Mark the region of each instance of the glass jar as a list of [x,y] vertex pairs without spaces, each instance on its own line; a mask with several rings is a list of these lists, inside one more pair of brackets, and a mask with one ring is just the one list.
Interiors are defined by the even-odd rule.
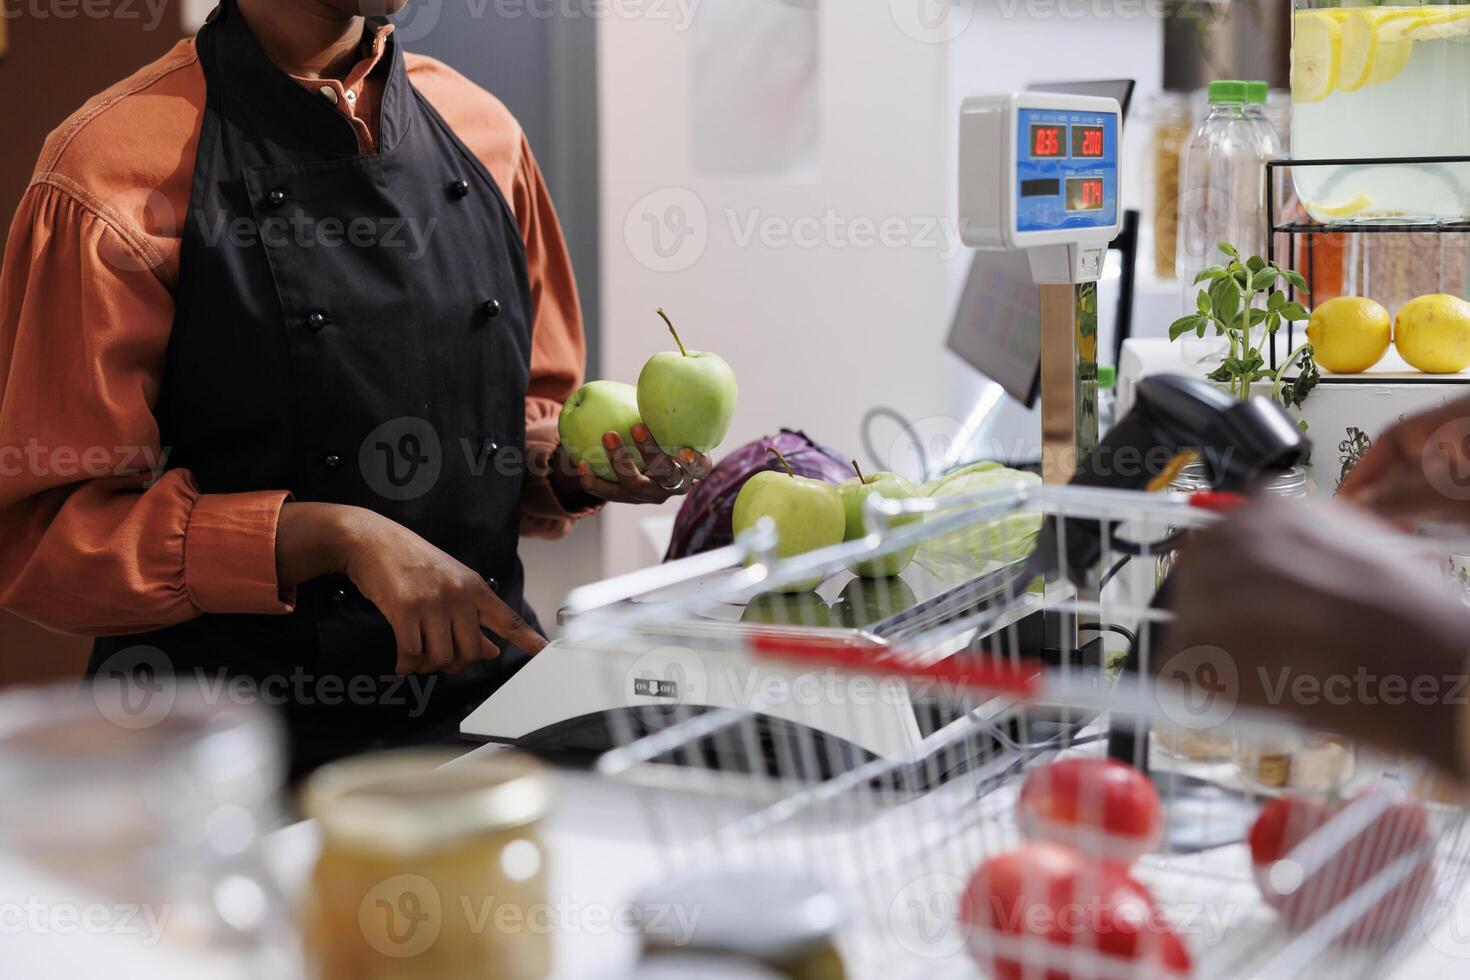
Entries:
[[[90,687],[15,689],[0,698],[0,849],[77,893],[96,900],[85,910],[110,909],[123,916],[106,931],[122,939],[138,936],[144,954],[156,952],[161,962],[191,962],[199,975],[225,980],[304,976],[294,919],[266,865],[260,845],[262,835],[281,823],[279,792],[284,778],[283,739],[273,717],[262,709],[235,704],[209,705],[202,691],[154,683],[146,689],[100,682]],[[52,899],[37,896],[43,908]]]
[[359,980],[376,977],[423,980],[453,977],[495,977],[499,980],[530,980],[550,974],[551,964],[549,908],[545,877],[545,852],[537,831],[550,799],[544,772],[535,760],[510,750],[458,761],[449,752],[401,751],[363,756],[321,768],[309,779],[302,802],[308,815],[317,820],[323,842],[303,917],[308,959],[318,980]]
[[[1235,747],[1234,736],[1230,731],[1218,728],[1192,728],[1159,719],[1152,728],[1153,743],[1162,751],[1177,758],[1201,762],[1220,762],[1231,758]],[[1310,484],[1304,468],[1299,466],[1267,476],[1259,485],[1258,492],[1287,499],[1299,499],[1310,494]],[[1184,466],[1169,487],[1173,491],[1187,494],[1210,489],[1208,469],[1199,461]],[[1156,584],[1161,585],[1172,568],[1177,552],[1172,551],[1159,558]]]
[[[1465,94],[1470,88],[1470,0],[1395,0],[1390,6],[1347,0],[1294,0],[1292,53],[1293,157],[1297,160],[1344,160],[1464,156],[1470,153],[1470,115],[1465,108]],[[1293,167],[1293,179],[1304,208],[1318,222],[1444,222],[1470,218],[1470,163],[1421,162],[1390,165],[1341,164]]]
[[1243,736],[1235,738],[1232,754],[1241,779],[1247,785],[1259,791],[1290,790],[1303,793],[1324,794],[1339,791],[1354,776],[1356,759],[1353,742],[1335,735],[1306,733],[1298,735],[1271,736],[1262,738]]
[[1180,177],[1181,155],[1194,131],[1194,108],[1191,96],[1186,93],[1162,92],[1150,101],[1148,120],[1151,125],[1151,160],[1153,189],[1152,212],[1155,270],[1160,279],[1171,279],[1175,277],[1180,198]]

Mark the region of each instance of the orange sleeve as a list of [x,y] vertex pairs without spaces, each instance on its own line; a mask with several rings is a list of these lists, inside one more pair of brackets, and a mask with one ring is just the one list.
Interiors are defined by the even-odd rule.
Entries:
[[521,532],[532,537],[557,538],[567,534],[575,520],[600,510],[600,505],[573,511],[566,510],[547,479],[549,457],[559,443],[557,426],[562,405],[582,384],[585,367],[585,343],[582,318],[572,266],[553,204],[527,140],[522,134],[518,159],[512,179],[511,202],[524,239],[534,317],[530,380],[526,401],[527,474],[522,502]]
[[284,491],[205,496],[187,470],[169,468],[152,409],[157,397],[173,315],[172,296],[153,271],[160,259],[150,244],[104,206],[89,207],[68,189],[43,177],[26,192],[13,224],[0,273],[0,570],[0,606],[53,629],[97,635],[131,632],[178,623],[204,613],[286,613],[292,606],[275,581],[275,533]]

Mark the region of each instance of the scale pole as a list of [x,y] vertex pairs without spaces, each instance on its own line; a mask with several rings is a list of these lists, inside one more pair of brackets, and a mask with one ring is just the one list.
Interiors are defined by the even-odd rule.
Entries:
[[1068,484],[1080,459],[1091,452],[1099,440],[1097,365],[1097,285],[1096,281],[1073,284],[1040,284],[1041,340],[1041,413],[1043,480],[1049,484]]

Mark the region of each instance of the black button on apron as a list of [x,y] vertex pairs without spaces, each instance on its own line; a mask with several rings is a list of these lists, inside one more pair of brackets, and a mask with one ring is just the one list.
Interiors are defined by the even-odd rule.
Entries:
[[340,588],[333,591],[330,598],[333,603],[339,604],[345,601],[347,597],[347,593],[345,589],[340,589]]
[[285,192],[278,188],[270,191],[268,195],[268,201],[272,207],[280,207],[285,201],[287,196]]
[[307,325],[314,331],[320,331],[326,324],[327,320],[325,315],[320,312],[312,312],[307,317]]
[[499,579],[492,577],[487,579],[486,580],[486,584],[492,592],[498,594],[500,587]]
[[323,462],[328,469],[334,470],[341,466],[342,461],[341,457],[334,454],[325,456]]
[[483,306],[483,311],[486,317],[492,319],[496,318],[500,315],[502,308],[501,303],[496,299],[489,299]]
[[459,179],[450,183],[447,187],[447,192],[452,199],[460,200],[468,196],[470,190],[470,186],[467,180]]

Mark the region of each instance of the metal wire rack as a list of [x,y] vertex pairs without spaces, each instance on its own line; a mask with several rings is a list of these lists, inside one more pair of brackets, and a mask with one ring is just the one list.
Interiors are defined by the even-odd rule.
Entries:
[[[1279,716],[1202,702],[1199,690],[1157,679],[1151,637],[1168,615],[1151,604],[1173,546],[1217,516],[1177,496],[1018,484],[947,500],[869,500],[869,538],[782,561],[774,560],[775,528],[765,524],[722,550],[581,589],[569,598],[563,642],[595,653],[600,681],[627,707],[606,721],[615,745],[595,766],[605,778],[637,786],[666,881],[725,871],[791,876],[820,883],[845,910],[836,941],[850,977],[1119,977],[1183,975],[1169,945],[1180,939],[1193,976],[1376,976],[1418,944],[1463,882],[1470,851],[1464,797],[1414,760],[1382,756],[1337,736],[1303,731]],[[1136,848],[1102,789],[1077,789],[1067,815],[1045,809],[1065,759],[1101,760],[1110,754],[1131,764],[1157,796],[1156,830]],[[1011,902],[1092,909],[1077,928],[1027,926],[983,911],[983,902],[1003,891],[1001,867],[1016,854],[1024,869]],[[1280,854],[1255,862],[1246,840],[1263,809],[1284,796],[1329,803],[1292,812]],[[1404,534],[1367,545],[1411,551],[1430,562],[1470,551],[1470,544]],[[1070,862],[1057,880],[1025,858],[1027,838],[1058,841]],[[914,561],[897,577],[861,579],[847,569],[857,562],[910,554]],[[1095,567],[1067,567],[1069,535],[1097,537]],[[1037,543],[1056,545],[1061,567],[1040,581],[1034,576]]]

